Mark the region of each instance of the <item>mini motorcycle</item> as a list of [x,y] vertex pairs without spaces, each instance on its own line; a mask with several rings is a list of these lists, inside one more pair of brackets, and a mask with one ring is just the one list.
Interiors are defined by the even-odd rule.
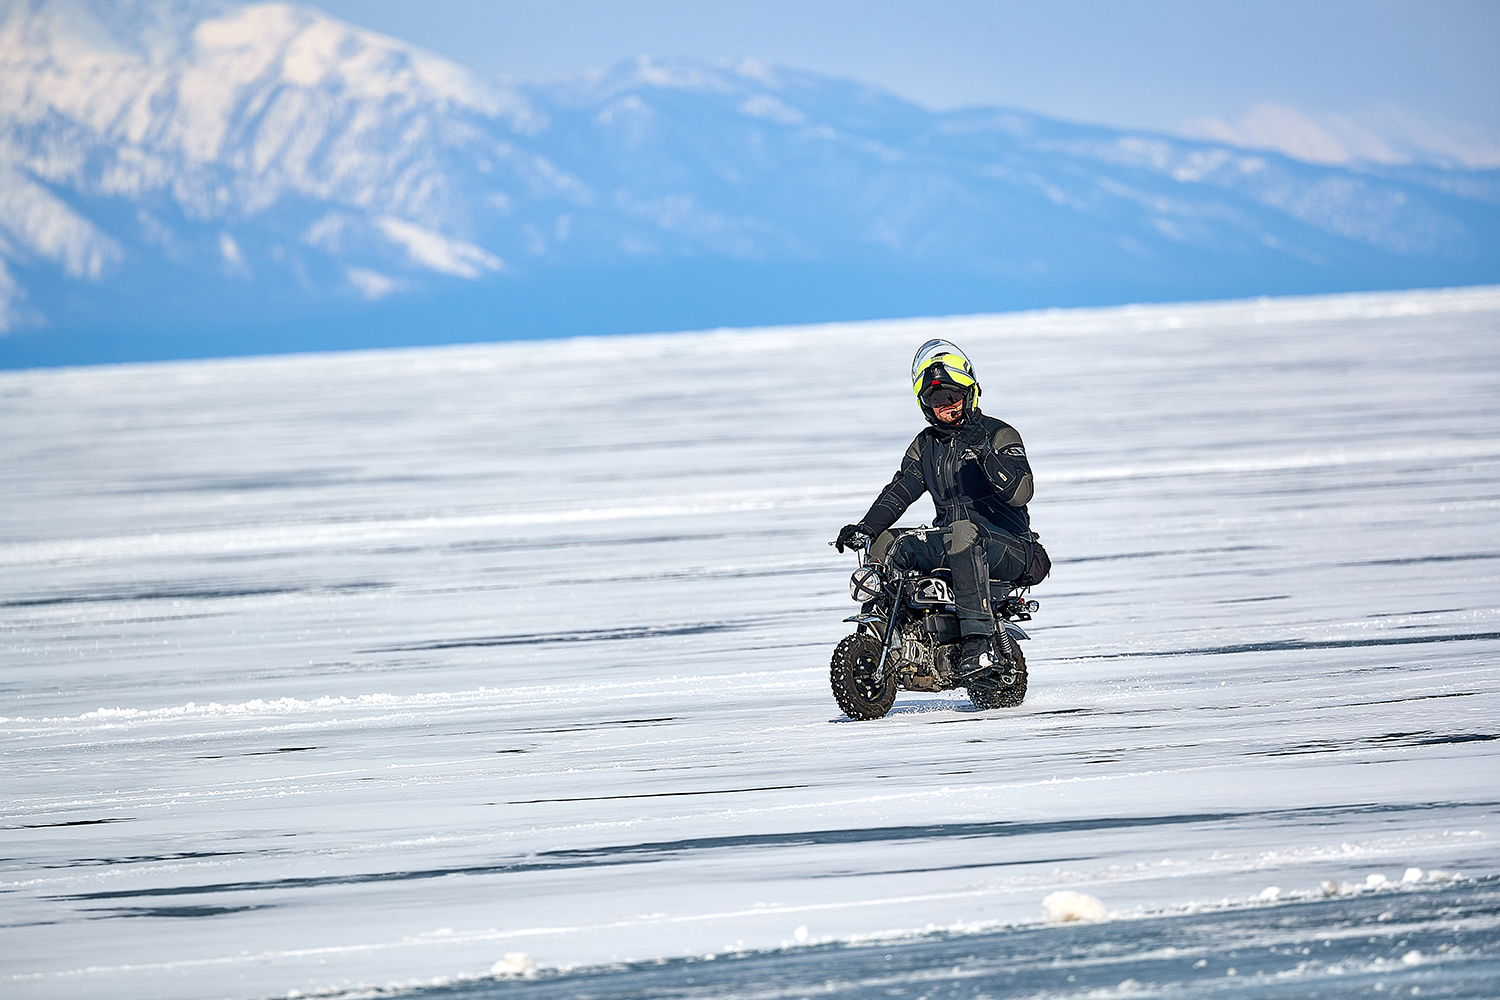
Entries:
[[[899,690],[933,692],[965,687],[974,706],[981,710],[1021,705],[1027,690],[1027,662],[1016,642],[1030,638],[1016,622],[1029,621],[1039,602],[1024,599],[1025,589],[1007,581],[991,580],[991,601],[997,625],[990,644],[995,664],[964,675],[958,672],[961,640],[950,571],[944,567],[925,574],[915,570],[901,572],[873,556],[870,541],[856,547],[860,562],[850,579],[851,597],[862,605],[861,612],[843,620],[856,624],[856,631],[839,641],[831,658],[830,682],[837,705],[853,720],[873,720],[887,715]],[[894,538],[935,529],[923,527],[897,530]],[[888,553],[894,549],[894,541],[883,549]]]

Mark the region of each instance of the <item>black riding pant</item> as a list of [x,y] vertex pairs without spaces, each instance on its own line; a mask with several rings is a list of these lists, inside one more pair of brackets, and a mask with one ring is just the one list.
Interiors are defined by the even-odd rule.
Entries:
[[987,528],[973,521],[958,520],[945,527],[908,535],[896,541],[889,554],[889,562],[896,570],[927,572],[945,566],[951,570],[956,609],[962,635],[989,635],[994,629],[990,588],[990,578],[1012,581],[1022,577],[1027,569],[1028,545],[1019,538]]

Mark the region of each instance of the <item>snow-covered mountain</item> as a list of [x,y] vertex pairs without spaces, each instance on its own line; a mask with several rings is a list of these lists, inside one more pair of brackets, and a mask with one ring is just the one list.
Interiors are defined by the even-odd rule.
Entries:
[[1081,126],[996,107],[937,114],[855,83],[748,63],[713,65],[638,60],[561,82],[501,88],[422,50],[298,6],[199,0],[0,0],[0,327],[0,365],[172,356],[1000,309],[1027,306],[1486,282],[1500,278],[1500,172],[1402,168],[1341,169],[1218,144]]

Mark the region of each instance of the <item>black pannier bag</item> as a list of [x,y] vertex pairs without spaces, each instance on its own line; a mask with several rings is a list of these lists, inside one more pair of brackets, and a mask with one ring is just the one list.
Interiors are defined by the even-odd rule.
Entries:
[[1040,583],[1050,574],[1051,562],[1049,555],[1039,541],[1039,535],[1032,531],[1029,541],[1029,547],[1024,574],[1016,581],[1019,586],[1030,587]]

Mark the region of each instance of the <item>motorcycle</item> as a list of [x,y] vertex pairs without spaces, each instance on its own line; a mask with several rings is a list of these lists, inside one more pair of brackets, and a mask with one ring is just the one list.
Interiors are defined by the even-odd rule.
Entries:
[[[1018,642],[1030,638],[1017,622],[1029,621],[1040,604],[1024,597],[1026,589],[1004,580],[991,580],[991,601],[997,624],[991,639],[992,665],[961,675],[959,668],[961,638],[950,571],[944,567],[927,573],[911,570],[902,573],[872,554],[872,540],[864,539],[854,547],[860,561],[850,580],[851,597],[862,605],[861,612],[843,620],[856,625],[856,630],[838,643],[830,661],[830,682],[837,705],[853,720],[872,720],[888,714],[899,690],[933,692],[965,688],[975,708],[982,710],[1019,706],[1027,691],[1027,666]],[[895,529],[892,543],[881,547],[888,554],[901,537],[933,528]]]

